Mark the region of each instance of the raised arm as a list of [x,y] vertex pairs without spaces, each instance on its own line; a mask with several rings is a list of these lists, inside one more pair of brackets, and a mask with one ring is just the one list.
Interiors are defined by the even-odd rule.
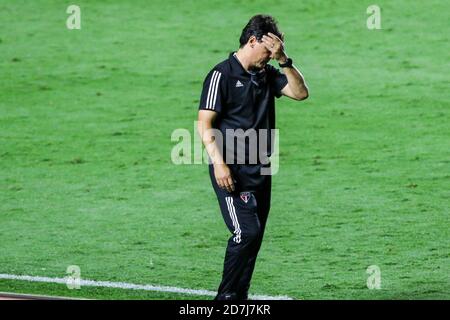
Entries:
[[[283,68],[283,73],[287,76],[288,83],[281,91],[283,95],[287,96],[295,100],[303,100],[308,98],[309,94],[307,85],[303,76],[299,70],[295,66]],[[276,60],[281,64],[283,64],[287,62],[288,57],[284,50],[284,46],[283,42],[280,38],[273,34],[269,32],[268,35],[264,35],[262,39],[268,50],[272,52],[272,58]]]

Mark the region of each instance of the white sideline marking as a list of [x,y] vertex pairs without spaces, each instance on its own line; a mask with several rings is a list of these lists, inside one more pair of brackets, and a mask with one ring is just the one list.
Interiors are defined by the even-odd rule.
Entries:
[[88,300],[90,299],[76,298],[72,297],[56,296],[42,295],[30,294],[26,294],[11,292],[4,292],[0,291],[0,300],[3,298],[9,298],[30,300],[34,300],[38,299],[43,300]]
[[[80,279],[79,282],[80,286],[101,287],[125,289],[139,290],[174,293],[204,296],[215,296],[216,292],[207,290],[197,289],[190,289],[168,286],[146,285],[135,284],[122,282],[99,281],[84,279]],[[60,284],[67,284],[68,278],[56,278],[24,275],[0,274],[0,279],[13,280],[17,280],[33,282],[55,283]],[[259,300],[292,300],[292,298],[285,296],[252,295],[248,295],[250,299]]]

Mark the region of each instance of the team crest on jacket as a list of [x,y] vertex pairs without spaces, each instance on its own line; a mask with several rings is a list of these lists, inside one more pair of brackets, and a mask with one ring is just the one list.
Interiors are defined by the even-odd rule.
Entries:
[[249,200],[251,195],[250,196],[250,192],[241,192],[240,194],[240,198],[246,203],[248,203]]

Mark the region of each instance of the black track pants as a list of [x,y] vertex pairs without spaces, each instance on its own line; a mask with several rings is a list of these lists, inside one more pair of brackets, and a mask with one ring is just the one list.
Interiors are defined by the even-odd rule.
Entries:
[[[268,214],[270,209],[271,187],[271,175],[259,177],[256,180],[252,179],[253,169],[247,170],[246,166],[240,165],[238,170],[234,166],[232,170],[233,176],[237,181],[235,185],[236,189],[234,192],[230,193],[223,189],[219,188],[215,180],[213,166],[210,164],[209,169],[212,184],[217,196],[223,218],[229,230],[232,234],[229,239],[225,254],[223,274],[216,299],[246,299],[256,260],[262,241]],[[247,186],[244,180],[258,181],[257,185]]]

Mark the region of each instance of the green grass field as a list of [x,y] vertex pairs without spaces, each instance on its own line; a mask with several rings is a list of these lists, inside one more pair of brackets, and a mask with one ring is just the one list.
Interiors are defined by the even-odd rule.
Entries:
[[[300,103],[284,98],[277,101],[277,126],[280,130],[280,171],[274,178],[273,205],[252,284],[252,294],[285,295],[298,299],[450,299],[450,201],[449,4],[444,1],[376,1],[382,10],[382,30],[368,30],[366,8],[374,2],[336,1],[80,1],[82,30],[67,30],[67,3],[59,1],[2,1],[0,9],[0,274],[64,277],[68,265],[79,265],[82,278],[212,290],[216,290],[220,280],[227,233],[204,165],[173,165],[171,159],[171,132],[177,128],[194,129],[202,81],[209,70],[237,47],[240,31],[252,15],[263,12],[276,16],[285,35],[287,52],[306,76],[311,98]],[[0,291],[108,299],[211,299],[207,297],[117,289],[87,288],[72,291],[63,285],[0,280]],[[381,268],[381,290],[368,290],[366,268],[372,264]]]

